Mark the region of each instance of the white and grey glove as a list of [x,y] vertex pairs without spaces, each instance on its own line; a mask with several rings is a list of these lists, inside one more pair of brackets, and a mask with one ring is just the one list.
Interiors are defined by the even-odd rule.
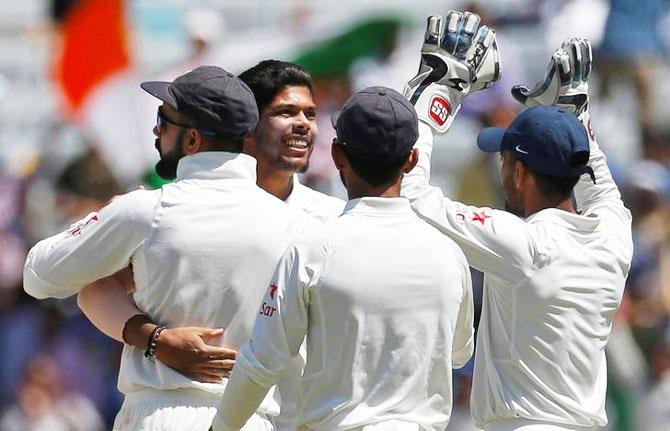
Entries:
[[487,26],[479,27],[480,19],[478,15],[467,12],[450,11],[447,16],[445,28],[442,27],[442,16],[432,16],[428,17],[424,43],[421,50],[421,60],[418,74],[407,83],[404,94],[415,107],[419,119],[430,125],[438,133],[446,132],[459,109],[463,97],[472,92],[487,88],[500,77],[500,63],[495,31]]
[[514,86],[511,91],[515,99],[528,107],[543,105],[548,106],[553,105],[565,108],[581,118],[588,108],[588,80],[592,65],[592,52],[590,42],[586,39],[571,38],[563,42],[561,47],[554,52],[552,56],[544,77],[531,89],[521,85]]

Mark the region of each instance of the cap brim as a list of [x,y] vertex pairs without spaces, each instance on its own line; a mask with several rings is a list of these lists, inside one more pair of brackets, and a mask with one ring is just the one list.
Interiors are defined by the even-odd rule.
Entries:
[[166,103],[176,110],[178,110],[177,103],[175,99],[169,91],[169,87],[171,84],[171,82],[156,81],[148,81],[140,84],[141,88],[153,96]]
[[503,136],[506,130],[505,128],[498,128],[490,127],[488,128],[484,128],[479,134],[477,140],[477,144],[480,150],[491,153],[500,151],[502,144]]

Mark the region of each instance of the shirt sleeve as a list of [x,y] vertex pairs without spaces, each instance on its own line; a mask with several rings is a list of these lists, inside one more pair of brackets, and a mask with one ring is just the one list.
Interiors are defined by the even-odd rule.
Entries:
[[309,295],[308,290],[312,282],[310,274],[304,264],[304,258],[299,251],[298,247],[294,246],[281,258],[267,292],[260,307],[250,341],[243,346],[238,354],[233,373],[228,383],[213,423],[213,430],[237,430],[243,427],[247,420],[259,406],[270,387],[276,383],[283,368],[298,354],[307,329]]
[[441,189],[429,184],[433,136],[429,126],[419,121],[419,138],[415,146],[419,151],[419,160],[416,167],[409,173],[404,176],[402,184],[402,195],[409,199],[415,212],[422,218],[453,239],[462,249],[470,265],[479,270],[508,281],[513,284],[528,276],[528,271],[532,268],[536,252],[534,243],[529,232],[529,228],[523,219],[507,212],[484,207],[469,206],[449,199],[443,193]]
[[128,265],[133,254],[147,237],[151,230],[151,215],[160,191],[142,191],[133,192],[116,198],[99,212],[92,213],[75,223],[67,230],[37,243],[29,252],[24,267],[24,290],[29,294],[39,299],[50,297],[63,298],[79,292],[86,285],[115,273]]
[[474,310],[471,273],[465,258],[461,253],[461,264],[463,271],[463,293],[454,332],[454,338],[452,350],[452,364],[454,368],[461,368],[469,361],[474,351]]
[[632,217],[630,211],[624,206],[621,195],[608,167],[606,158],[595,138],[588,114],[584,114],[580,119],[586,128],[590,143],[590,154],[589,165],[593,170],[596,181],[594,185],[589,175],[582,175],[574,190],[575,198],[578,210],[584,215],[598,215],[608,228],[612,238],[616,238],[619,243],[616,248],[622,253],[623,260],[629,262],[632,258],[633,246],[631,229]]

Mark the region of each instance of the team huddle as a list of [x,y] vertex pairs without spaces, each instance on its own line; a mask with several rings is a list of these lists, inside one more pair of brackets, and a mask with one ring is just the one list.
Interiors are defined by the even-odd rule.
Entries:
[[[571,38],[554,52],[544,77],[532,88],[514,86],[512,94],[526,109],[506,128],[484,128],[476,141],[482,152],[499,153],[506,210],[475,207],[452,200],[430,182],[433,135],[448,132],[466,96],[486,90],[501,74],[496,34],[473,13],[450,11],[445,18],[429,16],[418,74],[409,80],[403,95],[386,87],[368,87],[354,94],[333,118],[332,158],[349,196],[347,203],[301,185],[297,175],[306,169],[317,132],[313,84],[309,73],[296,64],[267,59],[237,76],[216,66],[201,66],[169,82],[144,82],[142,88],[161,101],[154,130],[160,176],[177,180],[157,190],[138,190],[122,195],[58,235],[43,240],[31,249],[24,267],[24,290],[36,298],[78,296],[79,307],[102,332],[124,343],[118,384],[125,397],[113,430],[294,430],[429,431],[446,429],[452,410],[452,370],[466,365],[475,351],[471,412],[475,424],[488,431],[588,430],[606,424],[605,395],[607,380],[605,349],[632,258],[631,219],[592,132],[588,110],[588,82],[592,59],[589,41]],[[475,344],[470,266],[484,273],[482,313]]]

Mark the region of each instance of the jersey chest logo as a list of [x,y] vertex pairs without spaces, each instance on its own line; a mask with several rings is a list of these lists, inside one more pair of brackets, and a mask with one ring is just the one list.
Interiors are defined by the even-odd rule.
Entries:
[[265,302],[263,302],[260,309],[259,314],[268,317],[272,317],[277,310],[277,307],[271,305]]

